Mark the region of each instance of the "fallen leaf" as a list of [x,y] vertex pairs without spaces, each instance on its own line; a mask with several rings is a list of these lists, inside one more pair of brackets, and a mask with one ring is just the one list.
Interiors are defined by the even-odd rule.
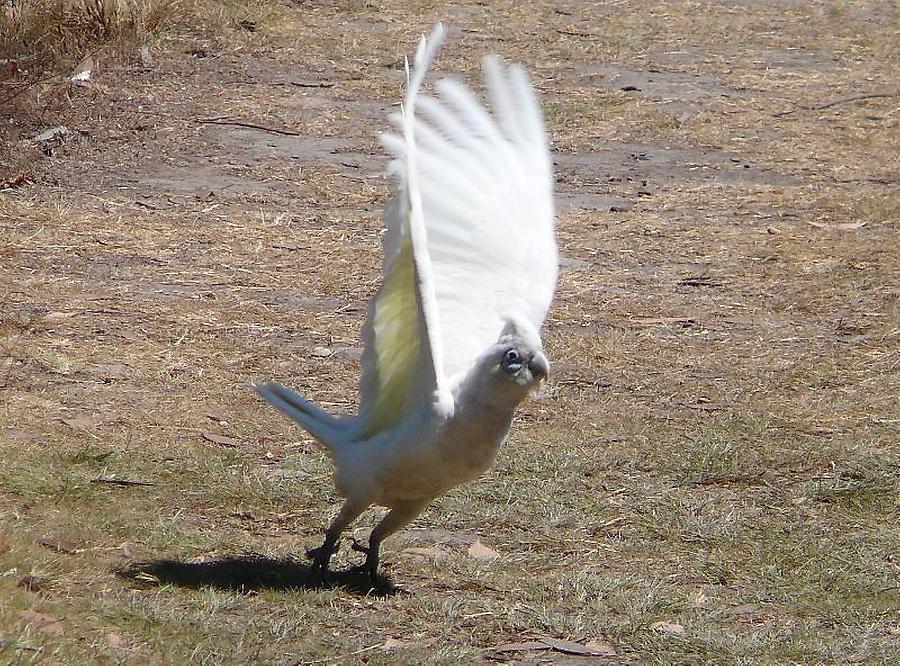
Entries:
[[89,86],[94,65],[92,57],[88,55],[80,62],[70,78],[70,81],[75,84],[81,86]]
[[499,645],[492,648],[493,651],[499,653],[516,652],[540,650],[544,650],[548,649],[547,644],[539,641],[531,641],[527,642],[509,643]]
[[493,561],[500,558],[500,554],[496,551],[476,540],[475,542],[470,545],[467,551],[469,556],[480,561]]
[[683,635],[685,634],[685,630],[684,626],[678,623],[663,621],[659,621],[651,624],[651,629],[656,632],[662,634]]
[[401,554],[413,555],[429,557],[432,557],[436,559],[445,559],[449,554],[447,550],[436,546],[431,547],[412,547],[404,548],[401,552]]
[[613,645],[605,640],[598,640],[596,641],[587,641],[584,646],[594,651],[599,656],[615,656],[617,653]]
[[63,540],[48,538],[39,540],[39,545],[59,553],[73,555],[78,553],[79,551],[78,547],[73,543]]
[[93,428],[97,425],[96,421],[88,417],[80,416],[81,417],[65,418],[59,420],[73,430],[89,430]]
[[49,635],[62,635],[65,630],[63,620],[54,618],[39,612],[32,610],[26,610],[19,615],[26,623],[33,626],[40,631]]
[[542,636],[534,641],[501,644],[491,649],[494,653],[500,653],[519,652],[545,650],[552,650],[566,654],[581,656],[614,656],[616,652],[613,646],[605,641],[593,641],[582,643],[554,638],[547,636]]
[[401,532],[397,535],[407,539],[417,540],[432,541],[438,543],[465,545],[474,544],[479,538],[473,534],[442,529],[413,528]]
[[35,136],[33,140],[36,143],[43,143],[58,139],[63,139],[70,135],[71,133],[67,127],[60,125],[44,131]]
[[231,447],[237,447],[240,443],[239,441],[230,437],[209,432],[203,432],[201,437],[211,442],[221,445]]
[[866,221],[860,221],[848,223],[838,223],[832,224],[813,221],[807,221],[808,224],[817,228],[836,230],[854,230],[862,228],[869,223]]
[[55,311],[47,314],[43,319],[47,322],[55,322],[60,321],[71,318],[79,313],[72,311]]
[[3,188],[8,189],[15,189],[24,185],[30,182],[29,176],[26,173],[22,172],[3,181]]
[[334,358],[345,360],[350,360],[357,361],[361,360],[363,351],[361,348],[355,347],[337,347],[332,350]]
[[[586,644],[583,644],[572,641],[562,640],[546,636],[538,637],[538,641],[546,645],[556,651],[568,654],[583,656],[610,656],[611,645],[606,649],[592,647]],[[611,654],[615,654],[614,648]]]

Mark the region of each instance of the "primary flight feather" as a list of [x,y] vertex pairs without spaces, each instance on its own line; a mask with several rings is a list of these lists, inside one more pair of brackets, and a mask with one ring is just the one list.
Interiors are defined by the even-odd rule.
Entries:
[[393,160],[394,195],[385,210],[383,282],[369,305],[365,326],[358,415],[334,417],[275,381],[254,386],[258,393],[325,445],[335,465],[335,484],[345,503],[327,530],[323,545],[309,553],[320,576],[325,573],[342,531],[373,503],[390,509],[371,534],[366,552],[365,570],[375,579],[381,541],[417,517],[434,498],[488,470],[507,435],[516,406],[547,377],[549,367],[538,332],[554,295],[558,262],[553,227],[551,162],[539,104],[524,69],[491,56],[484,59],[484,77],[491,111],[461,82],[447,77],[435,83],[436,98],[421,94],[422,83],[445,34],[439,23],[428,40],[421,40],[410,72],[402,113],[393,119],[399,132],[381,137]]

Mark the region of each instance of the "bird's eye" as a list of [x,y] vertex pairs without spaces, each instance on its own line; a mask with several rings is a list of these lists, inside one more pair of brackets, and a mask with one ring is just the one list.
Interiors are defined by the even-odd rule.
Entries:
[[502,365],[505,370],[509,372],[515,372],[519,370],[522,364],[520,355],[516,349],[509,349],[504,355]]

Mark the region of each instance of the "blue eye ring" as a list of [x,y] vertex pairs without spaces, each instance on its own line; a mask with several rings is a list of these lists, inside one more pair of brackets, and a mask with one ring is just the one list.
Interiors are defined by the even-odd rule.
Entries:
[[504,354],[500,366],[506,373],[513,374],[517,373],[523,366],[522,357],[516,349],[510,348]]

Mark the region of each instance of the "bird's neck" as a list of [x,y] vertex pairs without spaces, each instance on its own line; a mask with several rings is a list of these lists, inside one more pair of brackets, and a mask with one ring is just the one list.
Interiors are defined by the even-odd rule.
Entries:
[[460,416],[463,412],[470,418],[481,420],[485,419],[502,423],[509,423],[517,406],[525,396],[505,386],[500,386],[488,369],[475,366],[459,384],[454,391],[454,416]]

